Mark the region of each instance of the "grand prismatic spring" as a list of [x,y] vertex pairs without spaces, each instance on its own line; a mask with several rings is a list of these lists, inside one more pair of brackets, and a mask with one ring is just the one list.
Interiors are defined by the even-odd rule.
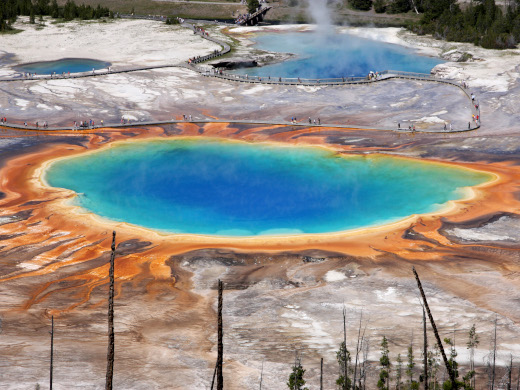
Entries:
[[[340,27],[269,24],[269,17],[285,9],[283,4],[267,13],[266,25],[251,27],[211,23],[168,25],[156,16],[133,15],[97,22],[72,21],[64,23],[45,16],[41,25],[21,15],[14,25],[21,33],[0,35],[0,118],[0,183],[0,388],[5,389],[64,389],[106,389],[108,336],[107,321],[112,231],[116,232],[114,272],[114,389],[209,389],[218,366],[217,281],[223,281],[223,389],[286,389],[297,356],[304,370],[305,388],[335,389],[341,368],[336,356],[345,338],[359,388],[377,389],[383,335],[389,341],[390,387],[397,387],[398,353],[404,361],[411,345],[413,351],[411,375],[416,382],[423,373],[423,306],[412,268],[417,270],[444,348],[451,355],[444,338],[454,340],[460,380],[475,366],[475,389],[488,389],[492,380],[492,347],[495,343],[495,389],[507,388],[508,372],[515,381],[518,373],[520,324],[520,203],[518,193],[520,173],[518,49],[494,50],[417,35],[400,28]],[[430,390],[450,378],[436,349],[432,326],[427,322]],[[100,61],[80,74],[54,69],[61,60],[87,57]],[[19,70],[18,64],[41,64],[51,62],[47,77],[42,70]],[[480,343],[467,349],[468,333],[474,324]],[[420,72],[413,75],[388,72],[375,79],[367,74],[386,70]],[[50,334],[54,320],[52,380],[50,376]],[[263,65],[237,70],[233,63]],[[231,51],[224,58],[218,54],[228,45]],[[193,64],[208,54],[213,58]]]
[[382,156],[339,156],[330,151],[314,148],[278,147],[191,139],[133,143],[119,145],[97,153],[59,161],[51,166],[45,177],[49,185],[70,189],[80,194],[75,203],[104,217],[169,232],[244,236],[271,234],[325,233],[370,226],[400,219],[410,215],[436,211],[447,201],[465,197],[461,188],[480,184],[492,178],[486,174],[414,161]]

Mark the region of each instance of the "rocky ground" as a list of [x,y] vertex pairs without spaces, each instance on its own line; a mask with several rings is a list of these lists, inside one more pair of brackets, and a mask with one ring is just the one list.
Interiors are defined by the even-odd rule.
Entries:
[[[152,136],[217,136],[254,142],[268,140],[279,142],[325,144],[338,150],[359,153],[381,152],[469,164],[499,172],[504,180],[454,214],[420,219],[368,235],[328,237],[301,242],[290,237],[275,244],[234,241],[174,239],[118,227],[115,387],[128,389],[209,388],[216,355],[215,283],[219,277],[224,281],[225,389],[257,389],[263,363],[263,386],[269,389],[284,389],[296,349],[302,354],[309,387],[317,388],[320,356],[325,360],[325,388],[333,388],[337,372],[335,353],[342,338],[342,307],[347,307],[348,347],[353,352],[361,311],[370,347],[367,355],[370,389],[376,379],[381,335],[389,337],[392,362],[414,340],[416,359],[420,359],[422,312],[410,266],[418,268],[443,338],[455,336],[460,363],[468,363],[467,333],[474,322],[481,339],[476,355],[479,372],[479,388],[485,388],[485,367],[494,319],[498,319],[500,378],[510,354],[519,359],[519,242],[518,164],[520,157],[517,104],[516,51],[494,52],[453,44],[461,53],[471,51],[482,61],[448,63],[436,71],[469,81],[482,106],[482,128],[472,133],[447,135],[411,134],[364,130],[302,129],[240,125],[180,125],[155,128],[46,135],[2,130],[0,134],[0,270],[1,368],[0,388],[29,389],[47,385],[50,314],[56,318],[54,389],[103,388],[106,352],[106,302],[110,225],[100,225],[83,216],[68,214],[56,202],[64,194],[34,185],[34,168],[46,159],[104,145],[111,140]],[[471,113],[467,99],[457,87],[394,80],[363,87],[299,87],[235,84],[205,77],[184,69],[166,69],[84,79],[0,83],[0,114],[14,121],[47,121],[51,124],[70,124],[72,120],[165,119],[186,114],[201,117],[286,120],[290,118],[320,117],[323,122],[395,128],[397,122],[427,129],[441,126],[444,122],[463,127]],[[152,22],[117,21],[112,26],[118,34],[121,50],[109,51],[112,46],[98,36],[100,58],[124,66],[136,51],[134,66],[156,52],[158,63],[171,60],[159,55],[161,46],[178,61],[213,50],[213,45],[174,28],[157,41],[138,38],[149,28],[159,30]],[[19,48],[25,33],[0,38],[5,53],[0,71],[7,76],[13,63],[49,59],[37,46]],[[441,53],[453,50],[427,38],[416,38],[389,28],[385,36]],[[372,34],[386,30],[360,29],[357,34]],[[80,27],[68,38],[86,34]],[[60,34],[77,27],[57,27]],[[62,57],[80,56],[73,53],[65,50]]]

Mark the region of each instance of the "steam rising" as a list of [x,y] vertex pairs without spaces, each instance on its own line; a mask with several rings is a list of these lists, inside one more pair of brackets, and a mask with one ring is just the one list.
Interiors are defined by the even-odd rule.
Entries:
[[309,17],[316,23],[317,33],[321,35],[323,34],[328,35],[333,32],[333,24],[331,10],[329,7],[329,4],[335,4],[335,2],[330,3],[330,0],[308,0],[308,5],[307,12]]

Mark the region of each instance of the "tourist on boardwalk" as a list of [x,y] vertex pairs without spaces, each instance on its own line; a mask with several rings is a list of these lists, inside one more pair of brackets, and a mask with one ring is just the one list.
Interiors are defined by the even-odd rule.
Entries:
[[318,125],[321,125],[321,121],[319,117],[317,120],[318,121]]
[[310,125],[311,123],[311,119],[309,116],[308,121]]

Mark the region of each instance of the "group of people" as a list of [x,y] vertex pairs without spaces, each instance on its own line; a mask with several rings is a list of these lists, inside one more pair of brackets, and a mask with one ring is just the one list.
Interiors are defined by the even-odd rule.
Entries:
[[[411,132],[415,132],[416,131],[415,124],[414,125],[413,123],[408,126],[408,130]],[[401,126],[399,121],[397,125],[398,130],[401,130]]]
[[205,37],[209,37],[209,33],[205,31],[206,30],[202,28],[197,26],[193,26],[194,34],[198,34],[197,33]]
[[249,13],[247,14],[239,14],[237,18],[235,20],[235,24],[240,24],[248,20],[251,16],[251,14]]
[[0,117],[0,123],[5,124],[7,123],[7,119],[6,117],[2,117],[1,119]]
[[[248,20],[254,14],[248,13],[246,14],[239,14],[237,18],[235,20],[235,24],[241,24]],[[260,5],[255,11],[255,13],[261,10],[262,9],[262,5]],[[260,3],[265,3],[265,1],[260,1]]]
[[[91,128],[95,127],[95,122],[91,119],[87,121],[80,121],[79,123],[76,121],[74,121],[73,131],[81,128]],[[101,125],[103,125],[103,120],[101,120]]]
[[[308,123],[311,124],[317,125],[321,125],[321,120],[320,118],[312,119],[310,116],[308,119]],[[291,116],[291,123],[295,124],[297,123],[297,119],[294,115],[292,118]]]
[[376,80],[381,79],[381,74],[379,74],[379,72],[375,71],[377,72],[370,71],[368,75],[367,74],[367,78],[370,82],[372,80]]
[[[48,128],[48,124],[45,120],[42,125],[43,130],[44,129],[47,129]],[[39,122],[36,122],[35,125],[36,128],[39,128],[40,127]]]

